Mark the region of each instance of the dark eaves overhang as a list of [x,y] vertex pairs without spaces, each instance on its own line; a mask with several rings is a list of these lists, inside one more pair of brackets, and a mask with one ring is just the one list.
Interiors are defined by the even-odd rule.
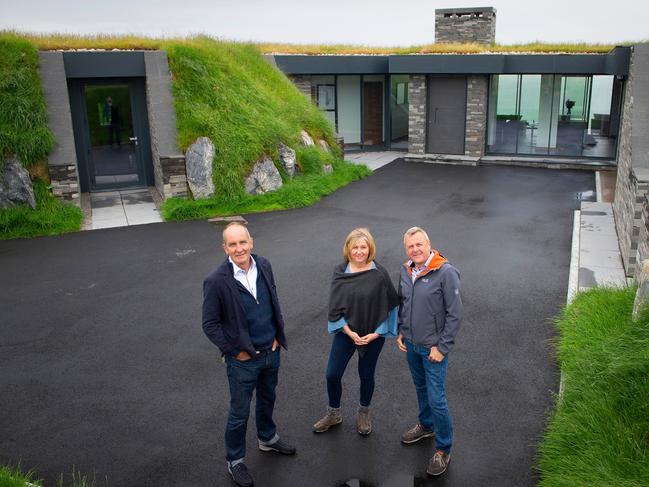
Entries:
[[389,56],[377,55],[379,56],[365,55],[275,55],[274,58],[276,64],[279,69],[286,74],[322,75],[329,74],[385,74],[389,72]]
[[630,47],[617,47],[606,54],[443,54],[421,55],[393,55],[379,56],[365,55],[347,56],[325,55],[273,55],[276,66],[286,74],[296,75],[349,74],[585,74],[592,74],[626,76],[629,71]]
[[67,78],[92,78],[115,77],[141,77],[145,76],[144,51],[70,51],[63,53],[64,66]]

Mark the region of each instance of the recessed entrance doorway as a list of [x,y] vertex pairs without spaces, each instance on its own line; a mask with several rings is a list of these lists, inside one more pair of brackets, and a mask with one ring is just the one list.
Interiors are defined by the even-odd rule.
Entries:
[[143,80],[138,78],[109,79],[69,80],[69,87],[76,149],[79,166],[81,190],[86,192],[145,187],[152,184],[152,170],[148,123]]

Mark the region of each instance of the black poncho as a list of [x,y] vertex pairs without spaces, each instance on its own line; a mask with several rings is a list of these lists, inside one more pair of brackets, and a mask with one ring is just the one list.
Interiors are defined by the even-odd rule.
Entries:
[[[386,270],[379,264],[375,262],[376,269],[352,273],[344,273],[348,263],[344,262],[335,268],[330,291],[328,320],[334,322],[343,317],[350,328],[361,336],[374,332],[379,325],[388,318],[390,311],[400,303],[398,295]],[[364,355],[366,346],[357,347],[360,355]]]

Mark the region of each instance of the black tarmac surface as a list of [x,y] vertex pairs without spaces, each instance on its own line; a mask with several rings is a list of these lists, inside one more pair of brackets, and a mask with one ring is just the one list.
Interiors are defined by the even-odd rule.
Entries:
[[[248,216],[257,252],[272,260],[287,326],[289,351],[283,353],[275,416],[282,436],[299,448],[295,458],[260,452],[256,447],[254,417],[249,422],[247,463],[259,486],[336,486],[355,478],[375,487],[436,485],[453,486],[523,486],[535,484],[534,455],[558,386],[558,371],[553,360],[551,319],[565,302],[576,193],[595,189],[593,173],[522,168],[444,166],[396,161],[309,208]],[[201,329],[202,280],[223,258],[218,227],[198,221],[157,224],[80,233],[48,238],[0,242],[0,462],[20,462],[24,469],[34,468],[51,486],[58,475],[76,470],[97,478],[97,486],[231,486],[225,465],[223,435],[229,401],[224,365]],[[428,439],[407,447],[399,443],[400,434],[417,420],[416,398],[404,355],[389,340],[380,358],[373,406],[374,432],[365,439],[354,430],[359,385],[354,357],[344,378],[343,425],[323,435],[313,435],[310,425],[324,413],[326,402],[324,373],[331,341],[326,331],[327,292],[333,267],[339,261],[344,237],[355,226],[369,226],[378,243],[378,260],[390,270],[395,281],[403,258],[402,233],[413,224],[427,228],[435,247],[461,270],[466,316],[450,361],[447,387],[456,435],[449,471],[439,479],[427,479],[424,471],[434,443]]]

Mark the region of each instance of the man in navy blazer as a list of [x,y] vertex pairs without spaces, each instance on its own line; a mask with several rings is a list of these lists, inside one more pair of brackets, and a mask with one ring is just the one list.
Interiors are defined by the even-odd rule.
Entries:
[[225,437],[227,467],[235,483],[240,486],[253,486],[253,480],[244,463],[246,445],[245,439],[252,395],[256,389],[256,422],[259,450],[272,451],[287,455],[295,454],[295,448],[279,438],[276,426],[272,418],[280,363],[280,347],[286,348],[284,323],[277,296],[272,268],[268,260],[258,255],[252,254],[253,240],[246,226],[240,223],[231,223],[223,230],[223,248],[228,258],[204,280],[203,291],[202,326],[206,335],[220,350],[226,363],[231,399]]

